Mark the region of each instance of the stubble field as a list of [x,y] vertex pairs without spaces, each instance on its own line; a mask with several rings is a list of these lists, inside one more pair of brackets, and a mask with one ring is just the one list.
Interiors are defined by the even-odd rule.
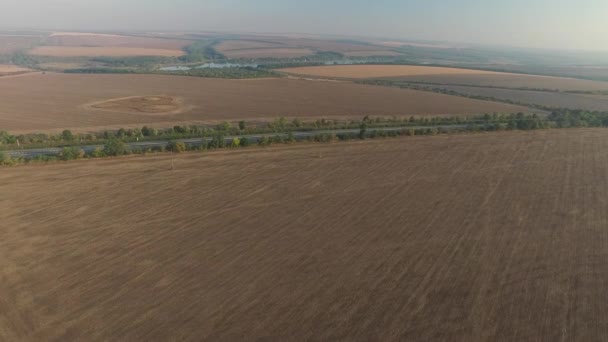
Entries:
[[232,341],[237,340],[466,341],[604,341],[608,335],[607,308],[608,204],[608,131],[601,129],[543,131],[411,138],[201,154],[130,158],[2,169],[0,177],[0,340],[14,341],[65,340],[184,340]]
[[[202,122],[212,120],[273,120],[281,116],[301,119],[375,116],[452,115],[466,114],[528,112],[527,108],[497,103],[473,100],[457,97],[403,89],[369,86],[340,82],[322,82],[288,79],[232,80],[160,75],[94,75],[45,73],[6,79],[0,78],[0,129],[15,132],[38,132],[70,128],[76,130],[99,130],[106,127],[124,127],[155,123],[169,126],[182,122]],[[125,110],[108,111],[91,108],[88,104],[129,97],[143,97],[147,96],[164,96],[181,99],[186,110],[178,114],[152,115]]]

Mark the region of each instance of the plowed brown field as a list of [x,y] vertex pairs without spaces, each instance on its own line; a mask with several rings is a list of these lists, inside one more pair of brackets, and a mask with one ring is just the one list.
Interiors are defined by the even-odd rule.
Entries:
[[[498,103],[471,100],[464,98],[402,89],[360,85],[340,82],[322,82],[286,79],[242,80],[231,80],[159,75],[92,75],[47,73],[0,80],[0,130],[31,132],[70,128],[74,129],[97,130],[108,127],[162,123],[168,126],[181,122],[247,119],[245,120],[266,119],[273,120],[281,116],[307,118],[380,116],[462,114],[527,111],[526,108]],[[112,112],[91,108],[88,104],[120,98],[153,96],[162,95],[181,99],[186,110],[180,114],[160,115],[139,114],[129,110],[116,109]]]
[[146,157],[0,169],[0,341],[76,340],[97,341],[232,341],[255,340],[278,341],[601,341],[607,340],[608,258],[608,130],[565,130],[409,138],[186,155]]

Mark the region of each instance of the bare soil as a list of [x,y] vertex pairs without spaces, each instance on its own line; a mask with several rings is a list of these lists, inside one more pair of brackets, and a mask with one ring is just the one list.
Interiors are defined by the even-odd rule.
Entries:
[[46,45],[74,47],[108,47],[112,48],[119,47],[142,48],[151,49],[174,50],[180,50],[193,43],[187,40],[144,37],[126,36],[103,34],[58,32],[51,35],[45,42]]
[[288,68],[279,70],[287,73],[312,76],[345,78],[358,79],[391,77],[421,75],[455,75],[472,74],[479,75],[488,74],[492,75],[497,74],[492,72],[444,67],[411,66],[405,65],[339,65],[337,66],[328,66],[306,67]]
[[0,178],[0,341],[77,340],[239,341],[246,340],[299,341],[605,341],[608,334],[606,322],[608,227],[608,130],[565,130],[408,138],[322,145],[307,145],[228,152],[102,160],[1,169]]
[[266,58],[264,57],[273,58],[282,58],[301,57],[313,55],[315,53],[313,50],[304,48],[265,48],[257,49],[249,48],[251,49],[231,50],[221,52],[226,56],[230,58]]
[[59,57],[87,57],[110,56],[126,57],[143,56],[154,56],[173,57],[185,55],[185,52],[181,50],[163,49],[128,47],[88,47],[66,46],[40,46],[28,51],[29,54],[33,55]]
[[[282,116],[289,118],[298,117],[302,119],[342,117],[360,118],[364,116],[457,115],[500,112],[509,113],[529,110],[522,107],[409,90],[335,82],[319,82],[289,79],[231,80],[162,75],[98,75],[46,73],[27,75],[8,79],[0,77],[0,129],[14,132],[35,132],[84,127],[99,130],[109,126],[150,124],[163,122],[170,126],[184,122],[216,120],[243,120],[275,119]],[[121,98],[146,96],[156,94],[182,99],[187,106],[187,110],[179,114],[153,115],[129,111],[112,112],[86,107],[87,104]]]
[[31,36],[7,35],[0,35],[0,54],[12,54],[20,51],[24,51],[31,48],[40,42],[41,37]]

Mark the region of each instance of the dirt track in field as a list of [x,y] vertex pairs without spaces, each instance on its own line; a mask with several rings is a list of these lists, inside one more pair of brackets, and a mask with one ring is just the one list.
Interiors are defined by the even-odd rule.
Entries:
[[167,114],[178,113],[185,109],[180,104],[181,101],[172,97],[166,96],[159,95],[155,96],[146,96],[130,97],[108,100],[87,105],[88,108],[99,109],[108,111],[122,113],[120,112],[158,114]]
[[145,157],[1,169],[0,180],[0,341],[70,340],[152,340],[233,341],[237,340],[460,341],[605,341],[607,336],[608,227],[608,131],[602,129],[423,137],[187,155]]
[[[409,90],[333,82],[317,82],[291,79],[231,80],[159,75],[90,75],[46,73],[7,79],[0,78],[0,130],[23,132],[35,132],[69,128],[76,129],[85,127],[94,130],[121,125],[136,125],[166,123],[170,126],[176,123],[215,120],[255,120],[265,118],[272,120],[281,117],[317,118],[379,116],[392,116],[462,114],[528,111],[522,107]],[[128,110],[124,112],[110,112],[85,108],[86,104],[126,97],[142,97],[157,94],[182,99],[187,111],[179,114],[161,115],[138,114]]]

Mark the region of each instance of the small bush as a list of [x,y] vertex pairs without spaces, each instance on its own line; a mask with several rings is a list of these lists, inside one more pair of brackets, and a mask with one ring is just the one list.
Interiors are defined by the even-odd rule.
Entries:
[[117,156],[124,155],[128,153],[128,150],[125,144],[120,140],[112,137],[108,140],[104,146],[104,147],[103,151],[106,156]]
[[239,148],[241,146],[241,142],[240,139],[235,137],[234,139],[233,137],[230,147],[233,148]]
[[84,158],[85,154],[85,153],[82,149],[75,147],[64,147],[60,153],[59,155],[59,159],[65,161],[79,159]]
[[177,153],[181,153],[186,151],[186,145],[182,142],[172,141],[171,140],[167,146],[167,150],[170,151]]

